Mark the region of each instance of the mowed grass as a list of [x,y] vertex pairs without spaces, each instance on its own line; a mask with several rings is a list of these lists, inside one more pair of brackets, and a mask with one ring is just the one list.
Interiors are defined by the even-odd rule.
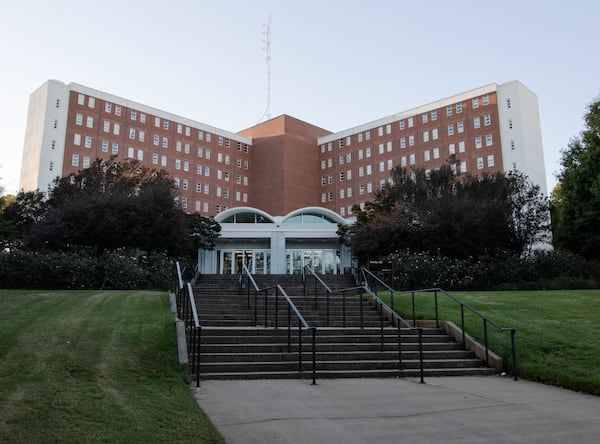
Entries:
[[166,293],[134,291],[66,291],[62,292],[0,291],[0,443],[132,443],[136,442],[153,443],[218,443],[224,441],[204,413],[200,410],[188,387],[188,377],[177,362],[175,325]]
[[[449,292],[502,327],[514,327],[517,331],[515,337],[518,373],[520,377],[535,381],[600,395],[600,290],[566,290],[562,291],[460,292]],[[512,368],[510,332],[500,332],[492,326],[488,326],[488,339],[490,348],[502,356]],[[415,293],[416,319],[435,319],[434,298],[433,293]],[[460,306],[439,293],[439,319],[449,320],[460,326],[461,317]],[[411,292],[394,295],[394,309],[409,321],[413,316]],[[465,309],[465,323],[467,332],[482,342],[484,337],[482,320]],[[391,304],[390,292],[381,292],[380,296],[386,303]]]

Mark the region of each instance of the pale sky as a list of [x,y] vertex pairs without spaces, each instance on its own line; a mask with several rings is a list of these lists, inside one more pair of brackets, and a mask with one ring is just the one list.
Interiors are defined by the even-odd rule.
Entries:
[[600,63],[597,32],[600,3],[578,0],[461,1],[429,0],[305,0],[301,1],[251,0],[208,1],[204,0],[98,0],[19,0],[0,6],[0,133],[2,137],[0,164],[0,184],[11,194],[18,190],[29,95],[48,79],[78,83],[235,133],[259,122],[266,109],[267,89],[263,26],[272,15],[271,117],[287,114],[329,130],[336,132],[488,84],[519,80],[538,96],[548,191],[555,186],[561,150],[580,134],[587,105],[600,96]]

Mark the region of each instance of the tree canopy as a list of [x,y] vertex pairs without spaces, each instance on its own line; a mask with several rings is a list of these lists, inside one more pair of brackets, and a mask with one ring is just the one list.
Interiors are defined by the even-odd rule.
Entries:
[[600,259],[600,99],[589,105],[585,119],[585,128],[582,132],[580,137],[572,139],[567,148],[562,151],[561,163],[562,169],[558,176],[559,184],[552,194],[552,207],[553,231],[554,244],[557,249],[569,251],[591,259]]
[[390,181],[374,193],[374,201],[366,203],[363,210],[356,206],[352,209],[358,220],[353,226],[340,229],[340,233],[351,246],[361,261],[382,256],[401,250],[420,251],[452,258],[466,258],[484,255],[519,254],[543,240],[549,229],[547,200],[540,190],[519,172],[501,173],[479,176],[466,175],[460,176],[455,174],[452,162],[432,171],[422,169],[409,170],[399,167],[392,170]]
[[142,166],[135,159],[119,163],[113,158],[108,160],[97,159],[90,167],[75,174],[57,179],[47,201],[43,201],[43,193],[19,193],[16,202],[26,202],[35,198],[43,207],[40,212],[35,212],[32,205],[16,204],[15,212],[20,211],[16,224],[34,220],[23,233],[27,245],[36,248],[63,249],[75,246],[92,247],[100,253],[121,248],[130,248],[150,252],[166,252],[173,256],[192,254],[197,247],[212,248],[221,226],[213,220],[199,215],[188,215],[177,206],[177,190],[172,179],[166,172],[153,170]]

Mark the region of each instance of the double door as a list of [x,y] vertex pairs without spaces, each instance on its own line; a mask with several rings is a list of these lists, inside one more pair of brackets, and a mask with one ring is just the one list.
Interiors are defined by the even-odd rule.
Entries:
[[250,272],[254,274],[270,274],[270,250],[221,250],[219,253],[219,262],[218,266],[220,274],[232,274],[241,273],[244,263]]

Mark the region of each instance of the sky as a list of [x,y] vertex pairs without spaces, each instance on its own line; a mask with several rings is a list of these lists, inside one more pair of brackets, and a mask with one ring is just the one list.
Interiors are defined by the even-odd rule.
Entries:
[[20,0],[0,5],[0,137],[0,184],[8,194],[18,192],[29,95],[49,79],[74,82],[235,133],[260,122],[267,108],[266,23],[271,16],[271,117],[288,114],[333,132],[337,132],[488,84],[519,80],[538,96],[548,192],[555,187],[561,152],[584,128],[583,118],[590,103],[600,98],[600,59],[598,55],[597,21],[600,14],[600,2],[540,0],[490,2],[465,0],[308,0],[298,1],[276,0],[168,0],[103,0]]

